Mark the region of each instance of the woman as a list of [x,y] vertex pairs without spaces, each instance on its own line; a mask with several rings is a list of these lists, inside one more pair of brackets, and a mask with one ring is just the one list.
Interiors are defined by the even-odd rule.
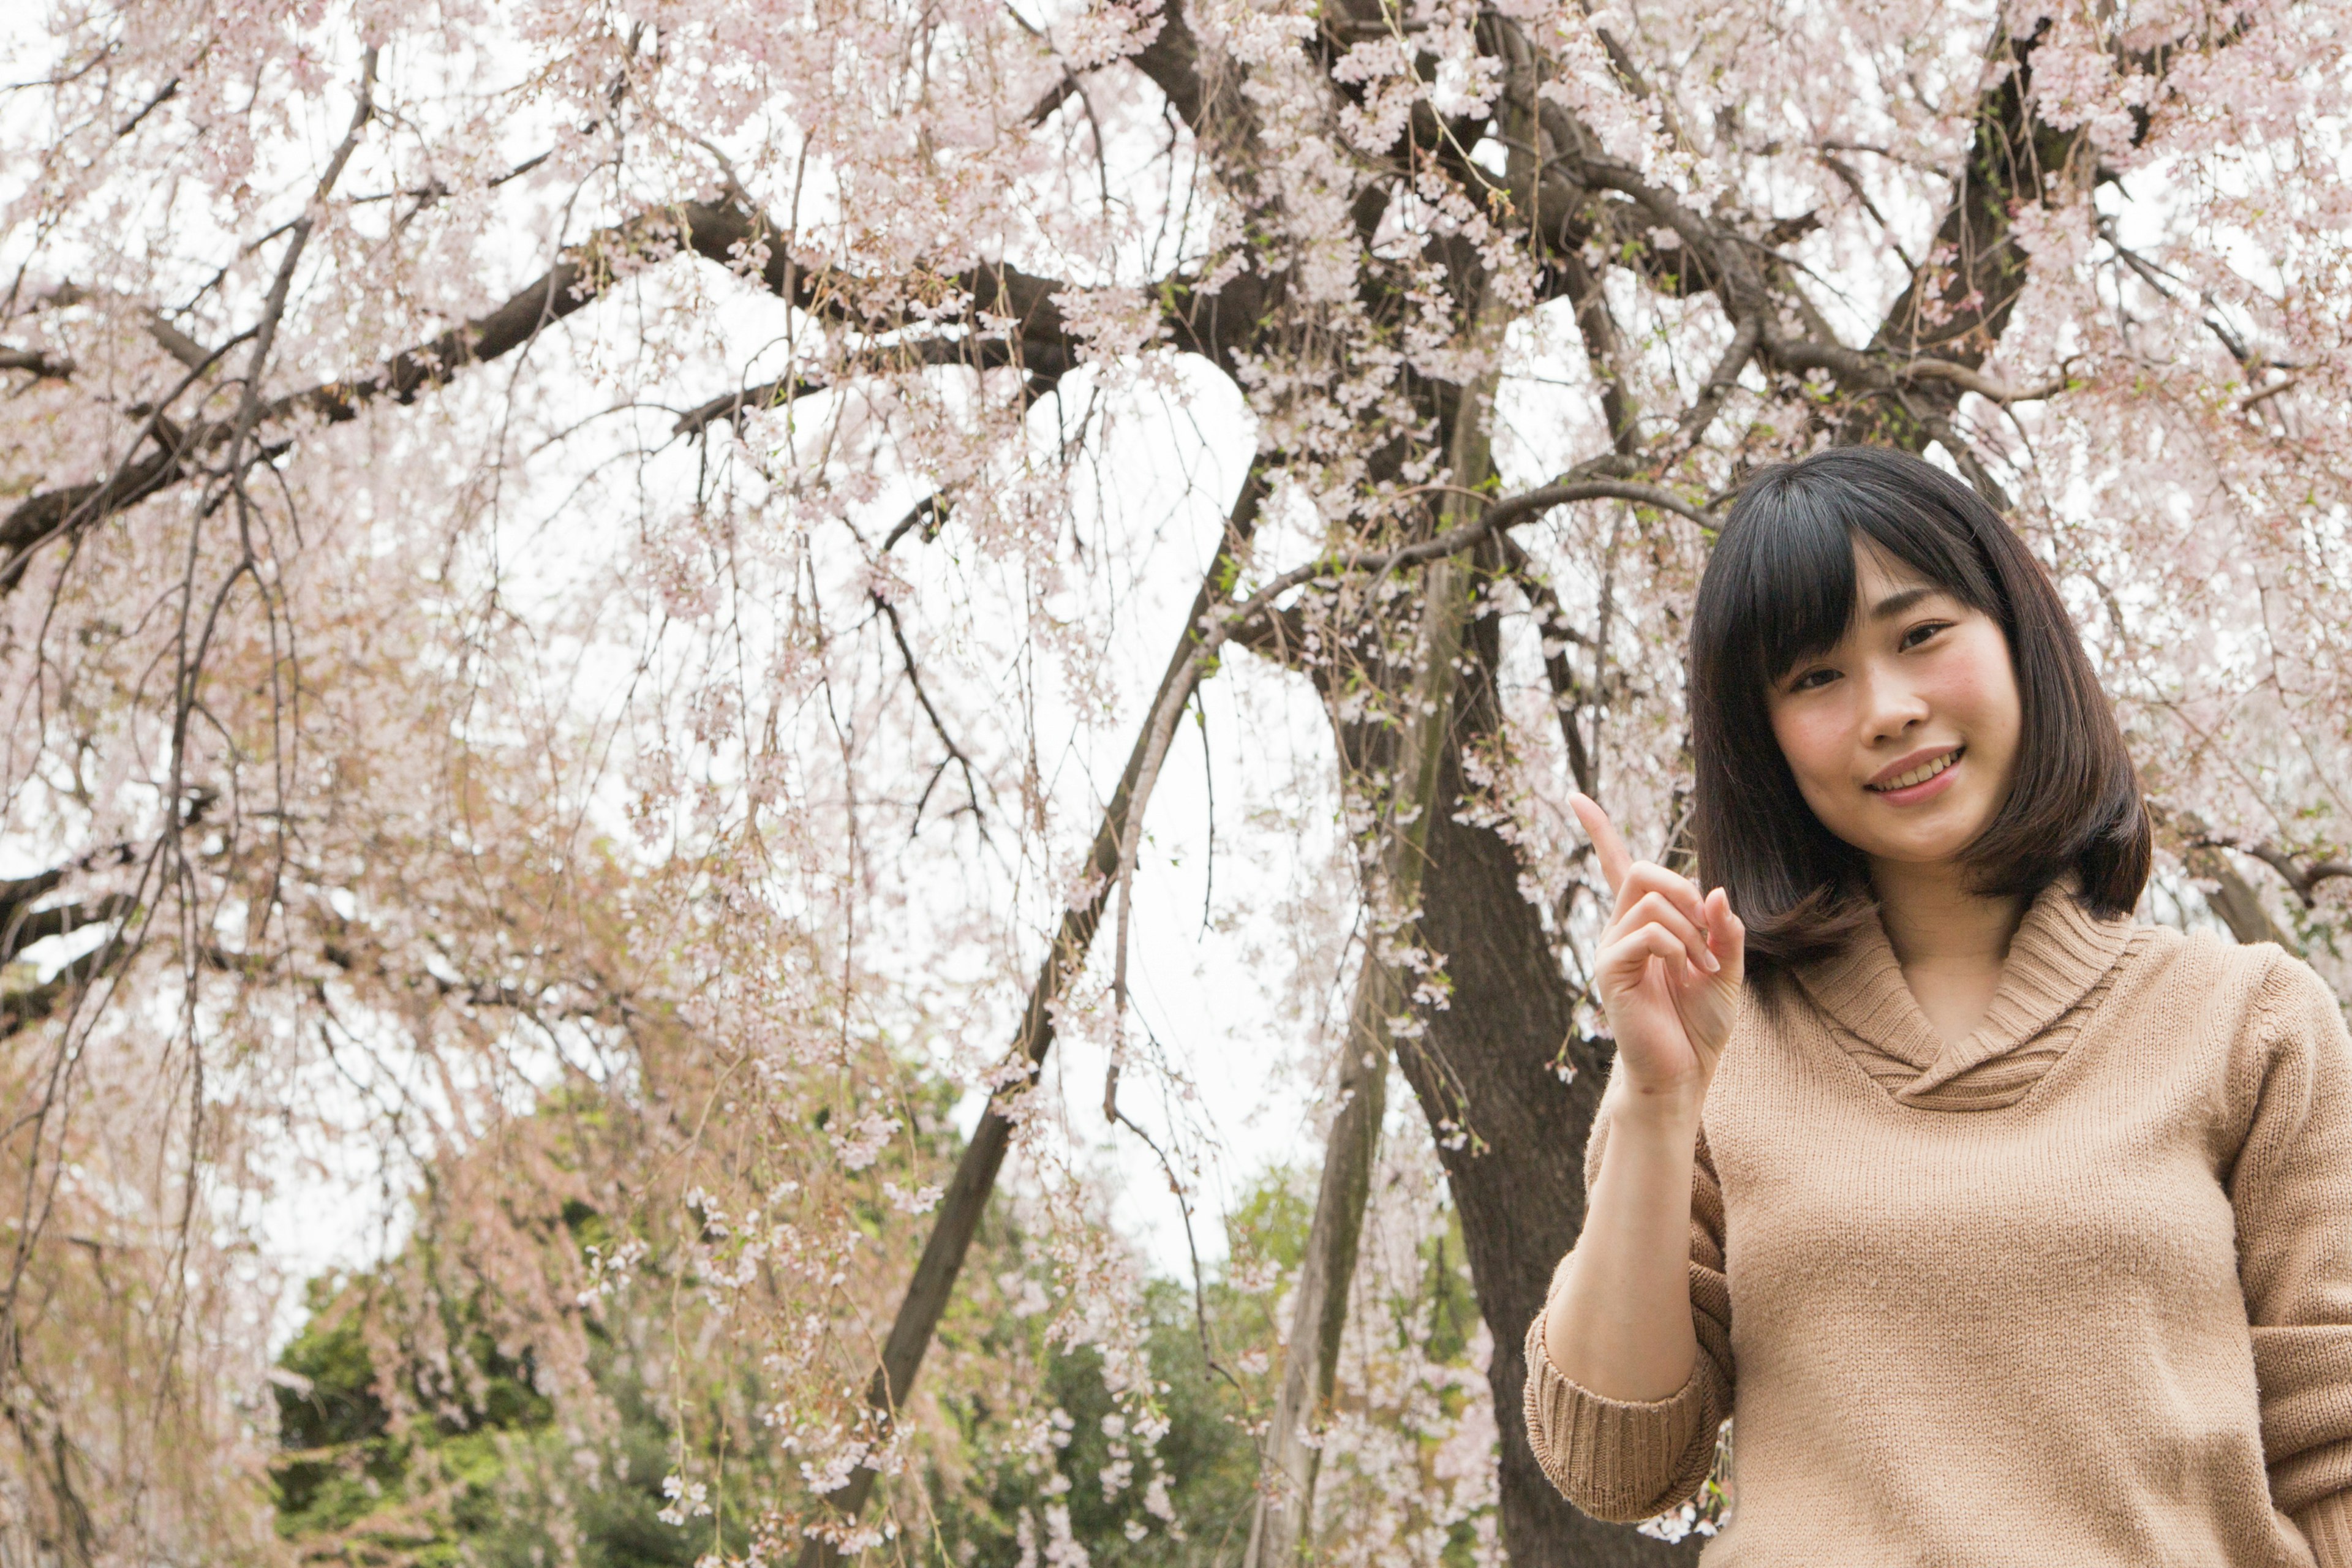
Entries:
[[1597,805],[1576,802],[1616,900],[1595,970],[1618,1054],[1587,1153],[1588,1218],[1528,1337],[1529,1441],[1554,1483],[1595,1516],[1638,1521],[1690,1499],[1708,1474],[1720,1421],[1737,1412],[1735,1519],[1705,1552],[1708,1565],[2352,1564],[2352,1045],[2336,1000],[2306,965],[2279,951],[2131,924],[2151,858],[2149,827],[2119,732],[2053,586],[2011,531],[1968,489],[1906,454],[1843,447],[1759,474],[1738,501],[1700,588],[1691,638],[1700,887],[1629,854]]

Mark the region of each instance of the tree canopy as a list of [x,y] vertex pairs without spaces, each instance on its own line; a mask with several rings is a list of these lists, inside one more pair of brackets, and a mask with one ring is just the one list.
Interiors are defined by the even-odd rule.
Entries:
[[[667,0],[656,6],[57,0],[10,26],[0,175],[0,1553],[44,1563],[312,1558],[1105,1562],[1643,1563],[1706,1513],[1633,1533],[1577,1516],[1525,1451],[1519,1337],[1582,1216],[1581,1147],[1609,1058],[1582,966],[1601,901],[1566,796],[1594,793],[1647,850],[1688,855],[1684,618],[1723,512],[1757,468],[1839,441],[1920,450],[2002,508],[2059,584],[2118,710],[2160,828],[2148,917],[2289,943],[2352,994],[2339,941],[2352,874],[2352,263],[2343,13],[2324,0],[1632,5],[1605,0]],[[1317,1089],[1278,1169],[1225,1172],[1218,1058],[1181,1014]],[[1181,1277],[1151,1274],[1123,1205],[1148,1191],[1192,1243]],[[322,1231],[342,1261],[301,1294]],[[1216,995],[1173,1002],[1196,958]]]

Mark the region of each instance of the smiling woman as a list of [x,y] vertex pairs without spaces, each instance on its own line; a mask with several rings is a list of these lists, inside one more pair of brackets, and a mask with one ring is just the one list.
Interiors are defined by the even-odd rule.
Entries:
[[[2105,915],[2127,913],[2149,874],[2151,831],[2125,743],[2056,590],[2013,531],[1969,488],[1908,453],[1845,447],[1785,467],[1751,482],[1727,533],[1697,597],[1691,647],[1696,833],[1709,881],[1721,883],[1748,925],[1750,957],[1766,964],[1796,963],[1839,950],[1870,917],[1870,892],[1911,866],[1964,858],[1975,892],[2022,900],[2070,869],[2082,876],[2088,905]],[[1909,777],[1949,754],[1946,774]]]
[[2352,1568],[2352,1043],[2334,999],[2310,969],[2268,944],[2239,947],[2129,921],[2149,867],[2149,826],[2119,732],[2047,576],[1990,508],[1918,458],[1844,448],[1763,473],[1745,489],[1699,589],[1692,653],[1701,886],[1631,855],[1596,804],[1576,801],[1616,900],[1594,970],[1618,1051],[1588,1149],[1589,1216],[1527,1339],[1529,1443],[1561,1491],[1601,1518],[1640,1519],[1689,1499],[1709,1477],[1720,1422],[1735,1416],[1735,1517],[1705,1552],[1706,1564],[2254,1563]]

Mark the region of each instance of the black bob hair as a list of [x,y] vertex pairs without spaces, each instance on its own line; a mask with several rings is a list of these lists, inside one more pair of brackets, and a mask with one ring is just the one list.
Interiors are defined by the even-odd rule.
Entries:
[[2072,871],[2084,906],[2104,918],[2130,912],[2151,870],[2152,829],[2121,732],[2053,584],[2017,535],[1974,490],[1919,458],[1895,449],[1846,446],[1759,471],[1742,489],[1700,582],[1691,634],[1690,679],[1696,778],[1693,824],[1702,883],[1724,888],[1747,927],[1751,966],[1791,965],[1837,951],[1873,916],[1872,894],[1862,854],[1828,832],[1805,803],[1769,724],[1767,685],[1841,640],[1856,614],[1855,547],[1866,541],[1997,622],[2006,637],[2020,691],[2022,723],[2010,795],[1966,855],[1974,887],[1983,894],[2031,896]]

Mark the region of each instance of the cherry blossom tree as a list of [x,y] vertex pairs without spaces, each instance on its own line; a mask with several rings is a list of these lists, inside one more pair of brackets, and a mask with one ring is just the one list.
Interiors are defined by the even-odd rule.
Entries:
[[[1581,967],[1599,904],[1564,799],[1585,788],[1656,853],[1686,854],[1681,621],[1723,510],[1755,468],[1841,440],[1921,449],[2008,510],[2074,605],[2135,747],[2164,838],[2150,916],[2292,942],[2340,984],[2352,717],[2345,41],[2335,7],[2296,0],[1772,5],[1244,0],[681,0],[649,7],[61,0],[11,37],[0,321],[0,658],[6,1221],[0,1292],[0,1547],[36,1562],[266,1556],[274,1214],[356,1169],[384,1186],[383,1256],[413,1214],[496,1347],[587,1435],[599,1419],[588,1344],[616,1300],[668,1326],[678,1519],[732,1497],[755,1556],[922,1553],[919,1456],[954,1439],[927,1389],[1011,1375],[938,1331],[961,1301],[1041,1298],[1055,1343],[1092,1347],[1118,1414],[1105,1489],[1151,1489],[1164,1414],[1135,1328],[1141,1280],[1087,1140],[1105,1134],[1160,1163],[1189,1220],[1202,1193],[1196,1066],[1132,994],[1138,891],[1166,873],[1153,808],[1213,724],[1249,728],[1222,825],[1260,879],[1225,914],[1327,1086],[1310,1238],[1262,1345],[1202,1350],[1264,1357],[1254,1558],[1504,1556],[1518,1565],[1653,1561],[1669,1547],[1579,1516],[1541,1480],[1522,1434],[1520,1336],[1581,1218],[1580,1152],[1608,1058]],[[1484,1384],[1363,1333],[1361,1308],[1411,1271],[1452,1214],[1485,1322]],[[431,1375],[385,1395],[466,1409],[467,1351],[425,1311],[390,1333]],[[1039,1276],[966,1268],[993,1197],[1025,1216]],[[1429,1128],[1414,1149],[1381,1138],[1391,1063]],[[789,1458],[742,1504],[723,1456],[757,1442]],[[1028,1561],[1087,1559],[1053,1509],[1025,1526]],[[1099,1100],[1048,1070],[1080,1056],[1102,1068]],[[958,1135],[939,1090],[982,1104]]]

